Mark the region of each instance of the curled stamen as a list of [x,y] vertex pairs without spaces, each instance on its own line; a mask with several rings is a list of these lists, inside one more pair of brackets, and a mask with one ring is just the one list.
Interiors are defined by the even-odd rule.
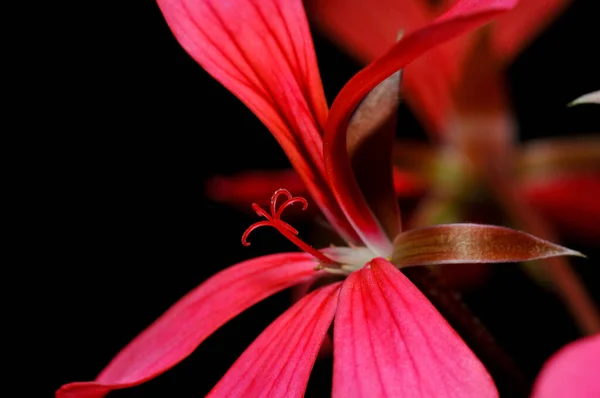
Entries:
[[255,203],[253,203],[252,206],[253,209],[258,216],[262,216],[269,220],[271,220],[271,218],[265,210]]
[[250,241],[249,243],[247,239],[250,233],[254,230],[262,226],[271,226],[273,222],[269,221],[261,221],[253,224],[249,227],[246,230],[243,234],[241,239],[244,246],[250,246]]
[[[276,229],[293,243],[306,252],[311,254],[321,262],[333,266],[336,262],[304,242],[297,237],[298,231],[289,224],[280,219],[282,213],[285,208],[295,203],[303,203],[303,210],[306,210],[308,204],[305,198],[301,197],[293,197],[291,193],[285,189],[278,189],[271,197],[270,215],[256,203],[252,203],[252,207],[257,215],[264,217],[267,221],[260,221],[253,224],[245,230],[242,236],[242,244],[249,247],[248,237],[251,232],[260,227],[265,226],[270,226]],[[277,203],[278,199],[281,195],[285,195],[286,199],[282,205],[277,210]]]
[[308,208],[308,203],[306,199],[302,197],[293,197],[288,199],[280,206],[280,207],[275,214],[276,218],[280,218],[281,214],[285,208],[296,203],[302,203],[303,206],[302,209],[304,211]]
[[[279,214],[280,216],[280,211],[283,210],[286,206],[287,201],[288,201],[293,198],[291,194],[288,190],[284,189],[277,189],[273,194],[271,198],[271,213],[272,215]],[[280,208],[279,212],[276,211],[277,203],[278,200],[280,195],[285,195],[287,198],[283,205]]]

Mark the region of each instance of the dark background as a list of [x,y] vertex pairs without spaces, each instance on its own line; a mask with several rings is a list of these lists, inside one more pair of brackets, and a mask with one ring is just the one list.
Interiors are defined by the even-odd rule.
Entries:
[[[185,293],[219,270],[247,258],[292,248],[282,237],[266,232],[247,249],[240,244],[241,233],[257,218],[206,199],[203,188],[206,178],[216,174],[230,174],[248,169],[282,168],[289,164],[273,138],[249,110],[198,66],[177,44],[154,2],[124,5],[105,4],[69,10],[77,17],[56,16],[51,55],[40,62],[52,64],[54,73],[43,67],[39,74],[47,85],[39,98],[44,108],[45,122],[53,129],[32,142],[32,212],[35,216],[30,229],[36,243],[30,250],[42,265],[30,288],[45,292],[36,303],[37,323],[32,362],[49,380],[45,395],[67,382],[91,380],[123,346]],[[579,0],[508,69],[511,89],[523,139],[589,133],[600,130],[600,110],[591,106],[567,108],[565,104],[582,94],[599,89],[598,37],[593,0]],[[499,266],[489,286],[466,297],[486,326],[531,379],[545,358],[562,345],[578,337],[577,330],[554,296],[533,285],[514,265]],[[284,291],[244,312],[204,342],[191,357],[157,379],[139,387],[112,393],[113,397],[200,396],[206,394],[253,339],[289,305],[289,294]],[[329,102],[360,66],[316,34],[314,43]],[[588,260],[573,259],[599,303],[598,246],[564,237],[562,242],[589,255]],[[307,397],[330,389],[331,361],[316,363]],[[407,108],[402,107],[400,121],[404,136],[426,138]]]

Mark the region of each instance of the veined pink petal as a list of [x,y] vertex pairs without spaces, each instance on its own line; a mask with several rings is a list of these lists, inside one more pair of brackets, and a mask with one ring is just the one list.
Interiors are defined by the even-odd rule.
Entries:
[[600,334],[581,339],[569,344],[561,349],[548,360],[539,374],[534,386],[532,398],[563,398],[567,397],[588,398],[595,398],[600,397],[600,379],[598,375],[600,368]]
[[553,221],[571,234],[597,242],[600,237],[600,190],[600,173],[574,173],[540,180],[527,180],[523,185],[523,190],[529,202],[542,212],[544,216]]
[[327,115],[327,107],[317,66],[311,37],[301,0],[242,0],[238,1],[210,0],[157,0],[169,26],[182,46],[203,68],[246,104],[263,122],[273,134],[306,184],[313,197],[329,221],[351,240],[356,240],[356,235],[344,217],[326,185],[322,149],[322,133]]
[[310,373],[320,347],[334,316],[341,281],[314,291],[298,302],[268,327],[241,356],[210,393],[208,397],[303,397]]
[[285,253],[261,257],[243,262],[217,274],[187,294],[122,350],[100,374],[93,382],[73,383],[62,386],[56,393],[57,398],[93,398],[102,397],[112,390],[138,385],[168,370],[193,352],[200,343],[221,326],[241,312],[263,299],[277,292],[300,282],[313,274],[316,263],[312,256],[305,253]]
[[334,360],[333,397],[401,397],[405,398],[428,397],[472,397],[485,398],[498,396],[494,383],[482,364],[422,293],[399,271],[383,258],[376,258],[362,269],[350,275],[341,288],[338,307],[334,324]]
[[506,63],[509,62],[523,49],[565,9],[573,0],[520,0],[517,6],[510,12],[499,18],[494,23],[492,30],[493,31],[492,44],[494,52]]
[[489,20],[514,6],[515,0],[478,1],[474,0],[467,0],[458,2],[447,12],[430,25],[403,37],[390,51],[354,76],[344,87],[334,102],[327,123],[324,142],[325,167],[330,185],[342,209],[357,232],[365,243],[376,254],[386,256],[392,252],[391,243],[367,204],[354,177],[347,151],[346,134],[348,125],[353,112],[362,100],[372,89],[389,76],[402,68],[428,50],[451,39],[478,27]]

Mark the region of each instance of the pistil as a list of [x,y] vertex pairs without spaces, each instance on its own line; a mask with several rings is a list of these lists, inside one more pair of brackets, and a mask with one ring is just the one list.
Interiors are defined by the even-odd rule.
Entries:
[[[322,263],[325,268],[339,268],[339,264],[335,261],[298,238],[298,231],[289,224],[282,220],[281,217],[284,209],[296,203],[300,203],[303,205],[302,210],[306,210],[308,204],[305,198],[301,197],[293,197],[291,193],[285,189],[279,189],[272,195],[270,209],[272,214],[269,214],[257,204],[253,202],[252,207],[257,215],[264,217],[267,221],[260,221],[253,224],[245,231],[241,239],[244,246],[249,246],[248,236],[251,232],[260,227],[266,226],[270,226],[276,229],[289,240],[302,250],[312,255]],[[277,201],[282,194],[287,198],[278,209],[277,207]]]

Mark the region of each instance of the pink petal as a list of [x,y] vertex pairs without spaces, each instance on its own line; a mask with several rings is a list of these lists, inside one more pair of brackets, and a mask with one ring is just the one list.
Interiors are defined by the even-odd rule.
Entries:
[[545,216],[573,235],[584,238],[592,242],[598,242],[600,235],[600,188],[600,173],[580,173],[543,179],[538,181],[530,180],[523,185],[524,192],[530,204],[537,208]]
[[516,0],[498,0],[489,2],[472,0],[458,2],[434,23],[402,38],[390,51],[357,74],[344,87],[334,102],[327,123],[324,144],[325,165],[330,185],[344,212],[364,242],[376,254],[386,256],[390,254],[392,249],[391,244],[365,200],[353,175],[347,151],[346,134],[348,125],[354,111],[366,95],[382,81],[430,49],[479,26],[512,7]]
[[561,349],[548,360],[539,374],[534,386],[532,398],[563,398],[567,397],[580,398],[600,398],[600,333],[571,343]]
[[158,0],[159,5],[176,38],[191,56],[208,72],[245,103],[263,122],[273,134],[306,184],[313,197],[329,220],[353,240],[357,236],[343,216],[324,179],[324,172],[322,148],[322,132],[327,116],[327,107],[317,66],[311,37],[301,0],[243,0],[234,2],[219,0]]
[[376,258],[359,271],[350,275],[344,283],[340,292],[338,308],[334,325],[334,360],[333,397],[404,397],[475,397],[482,398],[498,396],[494,383],[484,367],[457,334],[424,296],[403,274],[382,258]]
[[268,327],[241,356],[210,393],[209,397],[302,397],[304,393],[315,359],[335,313],[340,284],[339,282],[314,291],[298,302]]
[[564,10],[573,0],[520,0],[517,6],[510,12],[499,18],[494,24],[492,28],[493,50],[504,62],[509,62],[523,49]]
[[100,374],[94,382],[73,383],[62,386],[55,396],[59,398],[89,398],[102,397],[111,390],[134,386],[153,378],[174,366],[194,351],[199,344],[221,326],[238,314],[266,297],[300,282],[313,274],[316,263],[312,256],[305,253],[285,253],[261,257],[243,262],[217,274],[187,294],[122,350]]

